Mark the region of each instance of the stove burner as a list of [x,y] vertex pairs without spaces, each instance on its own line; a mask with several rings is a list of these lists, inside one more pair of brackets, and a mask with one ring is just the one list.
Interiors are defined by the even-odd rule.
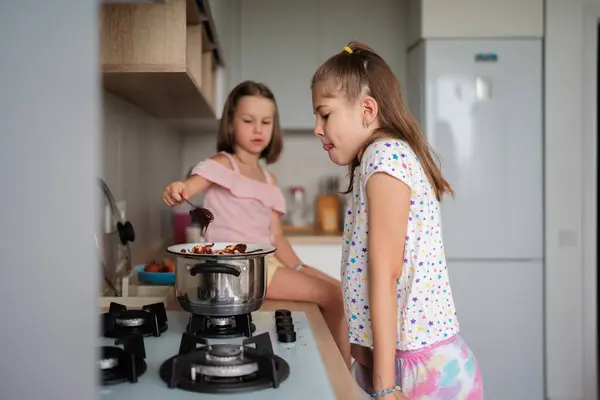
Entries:
[[[269,333],[263,333],[251,338],[244,339],[243,344],[239,346],[228,344],[217,344],[211,345],[204,339],[189,333],[184,333],[182,337],[179,354],[165,361],[161,366],[159,372],[162,379],[171,388],[179,388],[184,390],[202,393],[235,393],[255,391],[272,387],[277,388],[289,375],[290,369],[286,361],[274,354]],[[255,348],[249,345],[255,344]]]
[[117,303],[111,302],[107,313],[102,314],[103,337],[112,338],[120,338],[127,337],[133,333],[137,332],[145,336],[160,336],[163,332],[167,330],[167,317],[165,308],[163,303],[157,303],[143,306],[141,310],[127,310],[126,306]]
[[223,317],[207,316],[195,314],[191,314],[187,327],[186,332],[204,338],[224,338],[251,337],[256,328],[252,321],[251,314],[238,315],[231,317]]
[[117,356],[109,354],[111,347],[103,347],[103,353],[102,357],[103,357],[99,362],[100,368],[101,370],[105,370],[113,368],[119,365],[119,361]]
[[115,320],[116,324],[121,326],[128,327],[136,327],[140,326],[144,324],[144,318],[130,318],[116,317]]
[[101,381],[102,385],[110,385],[128,381],[132,383],[137,382],[138,378],[146,371],[147,367],[145,360],[145,350],[143,338],[139,333],[135,333],[128,337],[115,340],[115,346],[123,344],[123,348],[111,346],[105,346],[101,347],[101,356],[98,362],[101,373]]
[[213,317],[209,320],[212,325],[221,327],[225,326],[228,327],[232,325],[232,321],[231,318],[227,317]]
[[195,381],[198,373],[207,377],[234,378],[247,376],[259,370],[258,363],[251,358],[246,357],[241,346],[229,345],[216,345],[208,348],[207,352],[202,354],[204,358],[200,360],[198,364],[194,363],[191,369],[191,379]]
[[237,359],[243,357],[243,347],[239,347],[234,345],[224,345],[214,348],[210,347],[206,355],[206,360],[211,361],[226,363]]

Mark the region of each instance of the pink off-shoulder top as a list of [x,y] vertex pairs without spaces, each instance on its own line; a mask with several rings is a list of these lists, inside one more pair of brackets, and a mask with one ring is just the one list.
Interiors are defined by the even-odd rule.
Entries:
[[214,215],[214,220],[209,226],[205,235],[205,240],[209,242],[239,242],[269,244],[273,244],[273,239],[270,229],[271,216],[273,211],[285,215],[285,199],[279,187],[273,184],[270,174],[263,169],[267,182],[263,183],[249,178],[241,174],[237,163],[232,155],[221,152],[228,157],[234,169],[232,170],[211,159],[201,162],[193,168],[192,175],[199,175],[214,183],[205,192],[203,207],[209,209]]

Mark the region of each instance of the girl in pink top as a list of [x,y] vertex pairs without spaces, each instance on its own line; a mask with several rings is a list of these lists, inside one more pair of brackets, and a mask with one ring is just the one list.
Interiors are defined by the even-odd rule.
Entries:
[[259,164],[261,158],[268,164],[274,164],[282,150],[282,135],[279,123],[277,106],[272,92],[263,84],[247,81],[236,86],[229,95],[224,107],[218,133],[217,148],[218,153],[197,165],[187,180],[172,182],[163,190],[163,201],[170,206],[176,205],[205,191],[203,207],[212,211],[214,218],[206,233],[206,240],[210,242],[244,242],[273,244],[277,249],[276,255],[268,260],[267,299],[314,302],[318,304],[341,353],[348,366],[350,362],[350,350],[347,325],[345,321],[340,282],[315,269],[305,265],[297,256],[282,232],[281,217],[285,212],[285,202],[275,177]]

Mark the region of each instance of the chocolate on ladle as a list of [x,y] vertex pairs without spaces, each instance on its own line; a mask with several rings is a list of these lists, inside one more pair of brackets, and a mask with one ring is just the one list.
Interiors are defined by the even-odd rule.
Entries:
[[210,210],[200,207],[195,207],[194,205],[194,209],[190,210],[189,213],[191,217],[193,223],[198,224],[201,230],[201,235],[204,236],[209,225],[214,219],[214,216]]

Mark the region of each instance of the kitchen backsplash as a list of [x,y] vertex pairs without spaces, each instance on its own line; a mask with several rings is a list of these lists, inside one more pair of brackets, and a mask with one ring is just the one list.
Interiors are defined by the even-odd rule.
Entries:
[[164,185],[172,180],[180,178],[181,162],[181,144],[180,135],[172,128],[144,112],[134,105],[108,93],[104,93],[103,102],[103,127],[102,176],[118,201],[126,201],[126,217],[132,224],[136,232],[136,240],[132,245],[133,263],[141,263],[164,246],[165,241],[172,237],[171,222],[171,211],[162,203],[161,194]]
[[[275,164],[267,166],[268,170],[274,173],[282,190],[287,197],[289,193],[289,188],[293,186],[304,186],[307,191],[307,198],[311,203],[319,191],[319,183],[321,178],[334,175],[340,178],[340,189],[345,189],[347,184],[347,168],[337,166],[330,161],[319,140],[310,132],[284,133],[284,149],[280,158]],[[184,178],[188,172],[196,163],[213,155],[216,150],[216,133],[186,133],[183,139],[183,148],[180,178]]]

